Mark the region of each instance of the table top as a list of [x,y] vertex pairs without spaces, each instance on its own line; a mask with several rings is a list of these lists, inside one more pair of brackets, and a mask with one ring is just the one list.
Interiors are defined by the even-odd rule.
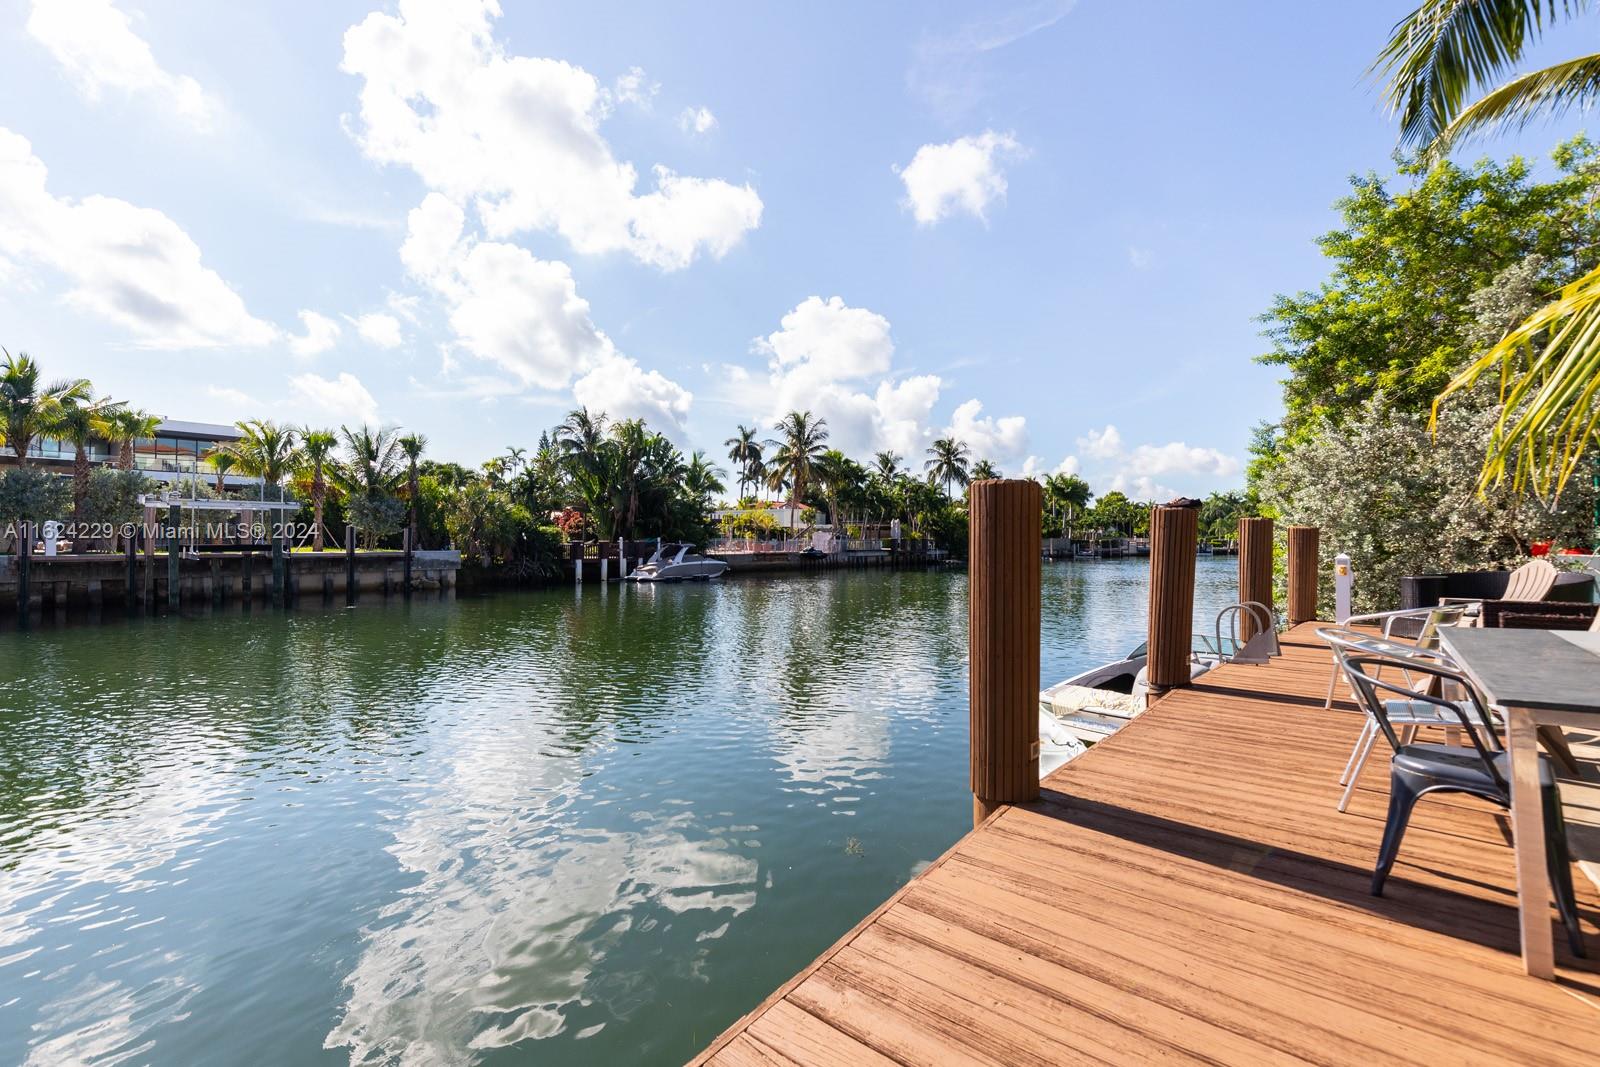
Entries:
[[1492,703],[1505,706],[1600,713],[1600,633],[1584,631],[1560,631],[1531,629],[1446,627],[1439,630],[1440,643]]

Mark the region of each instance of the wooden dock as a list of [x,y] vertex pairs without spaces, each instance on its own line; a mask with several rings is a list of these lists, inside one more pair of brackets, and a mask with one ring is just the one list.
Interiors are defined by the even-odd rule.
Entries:
[[1374,757],[1347,814],[1336,813],[1337,779],[1361,724],[1350,705],[1323,710],[1330,659],[1306,623],[1284,637],[1284,656],[1263,667],[1227,665],[1169,696],[1128,727],[1048,778],[1038,804],[1001,808],[819,958],[723,1034],[694,1062],[721,1065],[1053,1064],[1091,1062],[1575,1064],[1600,1057],[1600,900],[1587,878],[1576,878],[1591,961],[1574,960],[1558,936],[1556,983],[1521,973],[1512,855],[1505,815],[1491,805],[1458,795],[1426,798],[1419,805],[1383,899],[1367,894],[1387,803],[1387,759]]

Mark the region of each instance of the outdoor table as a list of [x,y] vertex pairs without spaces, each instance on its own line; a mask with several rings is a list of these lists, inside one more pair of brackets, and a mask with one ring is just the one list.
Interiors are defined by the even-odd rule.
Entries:
[[1504,709],[1510,766],[1511,822],[1518,894],[1521,949],[1526,973],[1541,978],[1554,978],[1554,960],[1549,908],[1552,899],[1545,854],[1545,823],[1539,788],[1537,729],[1542,725],[1600,727],[1600,632],[1450,627],[1440,629],[1440,644],[1491,703]]

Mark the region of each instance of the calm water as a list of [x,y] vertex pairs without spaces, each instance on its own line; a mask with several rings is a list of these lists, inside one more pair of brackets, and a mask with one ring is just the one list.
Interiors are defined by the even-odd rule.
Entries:
[[[367,602],[352,610],[158,619],[0,634],[0,1063],[679,1063],[824,948],[967,829],[965,665],[966,577],[956,573],[854,573],[654,588],[572,589],[459,601]],[[1143,639],[1146,564],[1109,561],[1045,565],[1043,682],[1121,655]],[[1201,559],[1198,617],[1235,598],[1235,561]]]

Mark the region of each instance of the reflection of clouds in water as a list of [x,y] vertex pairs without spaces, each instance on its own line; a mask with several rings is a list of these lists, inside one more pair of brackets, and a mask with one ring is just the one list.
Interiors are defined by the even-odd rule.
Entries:
[[344,1016],[324,1041],[327,1048],[349,1046],[351,1063],[471,1063],[479,1051],[561,1033],[569,1006],[599,1004],[618,1017],[651,994],[640,983],[657,981],[672,965],[695,974],[703,949],[629,982],[591,982],[596,965],[635,929],[660,935],[662,920],[703,910],[705,925],[727,921],[755,904],[757,863],[732,853],[723,839],[690,840],[693,816],[637,813],[631,830],[585,829],[561,818],[580,787],[580,765],[573,759],[529,758],[547,739],[545,727],[524,717],[492,734],[464,731],[470,747],[458,751],[434,793],[407,811],[389,850],[403,868],[422,878],[386,907],[365,934],[366,944],[346,983],[349,993]]
[[[140,903],[154,899],[148,891],[184,881],[202,853],[203,841],[229,816],[233,805],[218,802],[235,750],[212,737],[184,736],[166,753],[151,753],[142,773],[124,789],[96,796],[93,809],[64,812],[60,823],[36,830],[0,873],[0,976],[27,1001],[37,1002],[36,1035],[24,1063],[40,1065],[97,1061],[120,1062],[152,1047],[139,1038],[156,1027],[183,1019],[186,1002],[201,988],[192,974],[194,959],[167,951],[92,959],[83,964],[46,962],[46,929],[59,939],[62,916],[78,937],[106,938],[113,952],[121,932],[161,921],[167,916],[140,912]],[[113,963],[121,975],[111,981],[102,976]],[[154,872],[170,865],[170,877],[154,878]],[[145,980],[147,965],[165,972]],[[203,760],[194,754],[203,748],[211,750]]]

